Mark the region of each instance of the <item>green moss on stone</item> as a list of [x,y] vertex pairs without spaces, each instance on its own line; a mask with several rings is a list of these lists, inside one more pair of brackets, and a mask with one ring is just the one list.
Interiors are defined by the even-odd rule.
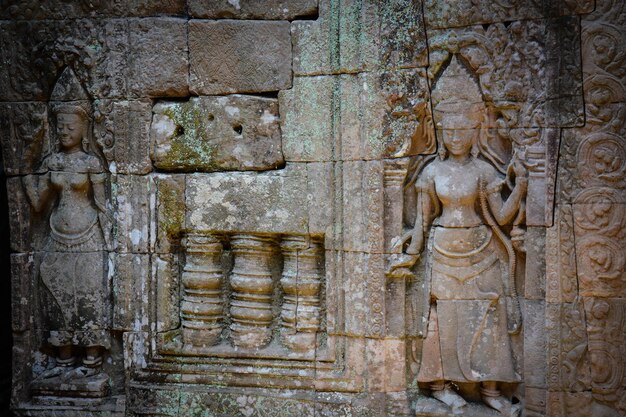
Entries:
[[182,230],[184,222],[185,212],[183,192],[177,185],[167,181],[163,181],[160,185],[159,190],[159,224],[161,228],[169,238],[177,238],[180,234]]
[[190,169],[195,170],[199,167],[207,171],[217,170],[218,167],[215,162],[217,154],[217,147],[210,142],[210,138],[205,125],[208,115],[207,111],[198,106],[193,101],[184,103],[176,103],[163,110],[163,114],[171,118],[180,130],[177,136],[171,139],[169,151],[158,162],[159,168],[181,170]]

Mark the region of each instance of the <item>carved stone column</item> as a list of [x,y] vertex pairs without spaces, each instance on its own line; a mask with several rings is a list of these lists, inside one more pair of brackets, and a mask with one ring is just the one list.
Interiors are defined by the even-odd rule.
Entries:
[[384,188],[384,225],[385,247],[387,252],[391,253],[392,239],[401,236],[402,232],[403,208],[403,186],[405,178],[407,174],[408,158],[404,158],[397,160],[386,160],[384,164],[383,182]]
[[273,286],[270,265],[271,258],[275,253],[274,240],[267,237],[240,234],[232,236],[231,243],[234,259],[234,266],[229,280],[233,291],[230,306],[230,312],[232,320],[231,329],[231,338],[235,346],[247,348],[259,348],[268,344],[271,340],[272,304]]
[[216,344],[219,340],[222,329],[223,313],[222,291],[221,291],[223,276],[220,259],[223,248],[221,242],[213,236],[193,235],[188,235],[184,242],[186,250],[186,261],[182,275],[183,295],[181,307],[183,342],[195,346],[208,346]]
[[[391,254],[392,240],[402,235],[403,227],[403,185],[407,173],[408,159],[404,158],[397,160],[389,160],[385,161],[383,178],[384,190],[384,225],[385,247],[387,252]],[[395,280],[387,281],[386,310],[394,311],[396,313],[387,315],[387,336],[404,336],[405,332],[405,318],[406,284],[404,280],[399,281]],[[395,252],[401,253],[401,248]]]
[[546,184],[546,148],[542,145],[537,145],[527,148],[527,154],[528,176],[529,176],[527,202],[526,207],[526,221],[529,226],[542,226],[546,224],[546,199],[547,195]]
[[544,129],[543,138],[542,143],[528,147],[526,152],[528,175],[529,179],[526,203],[526,226],[551,226],[553,222],[554,192],[555,188],[557,159],[559,146],[559,133],[558,129]]
[[320,293],[323,275],[321,266],[322,256],[322,247],[320,242],[312,240],[304,236],[287,236],[281,243],[281,248],[284,259],[284,266],[281,281],[281,285],[284,292],[281,316],[282,322],[281,337],[282,341],[286,346],[295,351],[309,351],[315,349],[316,334],[320,327]]

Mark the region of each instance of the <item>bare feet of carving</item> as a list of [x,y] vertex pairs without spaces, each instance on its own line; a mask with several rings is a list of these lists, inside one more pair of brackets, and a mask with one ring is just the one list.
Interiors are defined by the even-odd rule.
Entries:
[[46,370],[41,375],[40,373],[39,379],[48,379],[53,378],[59,376],[68,371],[69,368],[66,366],[55,366],[54,368]]
[[80,366],[68,372],[64,373],[60,378],[65,381],[70,381],[75,379],[79,379],[86,378],[96,375],[100,373],[100,368],[93,368],[84,366]]
[[501,395],[500,391],[497,388],[497,383],[492,381],[483,382],[480,390],[483,402],[488,406],[498,411],[503,415],[507,417],[516,417],[519,413],[521,408],[519,404],[512,404],[511,400]]
[[493,397],[489,396],[483,396],[483,402],[490,407],[498,411],[503,415],[508,417],[511,416],[511,402],[506,398],[502,396]]
[[468,404],[466,402],[449,384],[445,384],[442,389],[435,389],[431,385],[432,392],[432,396],[436,399],[444,403],[450,407],[455,414],[460,412],[462,407]]

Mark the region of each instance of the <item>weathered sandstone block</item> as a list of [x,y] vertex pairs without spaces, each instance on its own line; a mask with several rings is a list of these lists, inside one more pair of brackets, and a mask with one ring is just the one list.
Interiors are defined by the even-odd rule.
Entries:
[[196,18],[223,19],[251,19],[268,20],[273,19],[292,20],[299,17],[306,16],[313,16],[317,13],[318,0],[274,0],[258,2],[250,1],[216,0],[189,0],[189,11],[190,15]]
[[235,20],[207,21],[198,20],[189,22],[190,89],[194,94],[215,94],[264,92],[281,90],[291,88],[291,40],[288,22],[234,21]]
[[187,102],[160,102],[153,109],[151,136],[153,143],[152,159],[156,168],[164,171],[205,172],[228,170],[262,170],[275,169],[284,164],[281,147],[281,135],[279,124],[278,101],[275,99],[241,95],[234,95],[223,97],[202,97],[192,98]]

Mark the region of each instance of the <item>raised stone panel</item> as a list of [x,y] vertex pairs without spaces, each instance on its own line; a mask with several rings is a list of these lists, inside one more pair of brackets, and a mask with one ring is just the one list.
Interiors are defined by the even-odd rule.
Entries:
[[149,18],[143,19],[131,20],[129,24],[129,33],[130,53],[128,58],[129,64],[129,78],[128,82],[130,94],[135,97],[183,97],[189,94],[189,68],[187,38],[187,20],[172,18]]
[[345,251],[343,258],[343,279],[340,287],[344,293],[344,308],[345,322],[343,330],[338,328],[336,333],[354,337],[369,335],[380,336],[384,323],[384,301],[380,301],[384,293],[384,260],[382,255],[371,254],[360,252],[351,252]]
[[156,168],[163,171],[182,172],[205,172],[235,170],[242,171],[259,171],[276,169],[284,164],[281,146],[280,116],[277,99],[240,95],[231,95],[222,97],[195,97],[186,102],[160,102],[154,106],[150,135],[153,143],[152,159]]
[[442,2],[435,0],[424,0],[424,15],[427,27],[432,28],[445,28],[465,26],[532,19],[565,15],[575,15],[592,12],[594,8],[594,0],[577,0],[573,1],[563,0],[536,0],[520,2],[495,2],[487,0],[472,1],[468,0],[457,0]]
[[334,248],[333,242],[336,242],[341,232],[335,223],[337,212],[335,205],[335,193],[338,191],[335,186],[335,170],[338,169],[337,164],[328,162],[330,163],[306,163],[307,178],[315,179],[307,182],[307,198],[309,218],[309,233],[312,235],[324,235],[326,239],[324,246],[328,249]]
[[243,1],[213,0],[188,0],[189,14],[195,18],[222,19],[228,19],[291,20],[303,17],[308,17],[315,16],[317,12],[318,0],[299,0]]
[[288,167],[283,170],[259,174],[238,172],[229,174],[218,173],[214,174],[189,174],[186,178],[186,229],[198,231],[212,231],[235,232],[241,231],[265,233],[306,233],[308,229],[308,214],[300,208],[306,206],[307,182],[305,166]]
[[524,296],[528,300],[545,300],[546,296],[546,258],[551,255],[546,254],[546,228],[540,227],[528,227],[526,233],[525,239],[526,259],[526,271],[523,290]]
[[547,373],[546,369],[547,357],[546,353],[547,349],[547,337],[545,328],[546,312],[545,302],[541,300],[526,300],[524,304],[524,319],[525,323],[524,340],[524,378],[526,387],[543,388],[547,388]]
[[291,58],[292,60],[291,39],[288,22],[250,21],[223,20],[219,21],[207,20],[192,20],[189,24],[190,92],[200,95],[271,92],[290,88],[292,84]]

